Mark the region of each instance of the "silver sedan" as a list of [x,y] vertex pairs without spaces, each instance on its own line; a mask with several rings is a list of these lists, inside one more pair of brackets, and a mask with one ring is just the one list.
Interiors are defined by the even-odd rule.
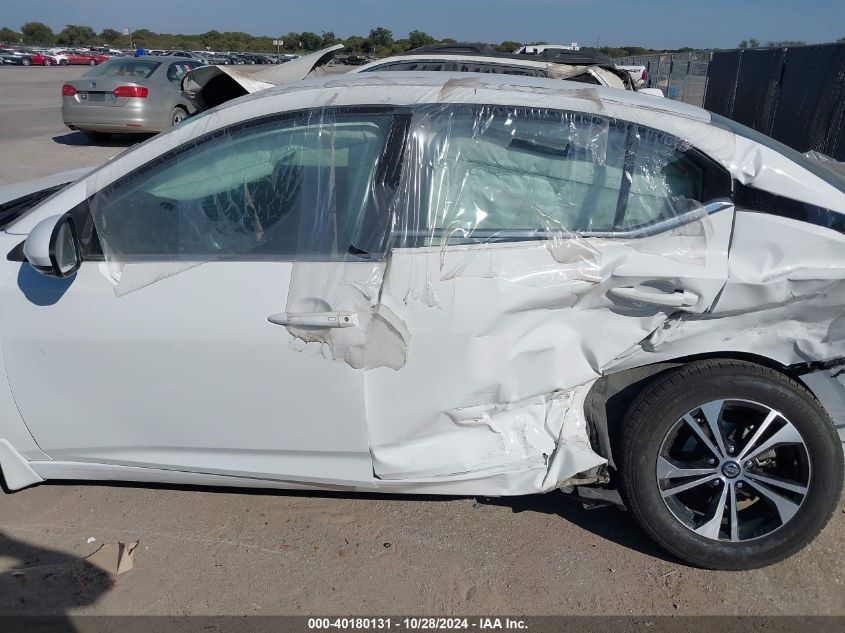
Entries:
[[141,58],[116,58],[94,67],[79,79],[70,80],[62,86],[62,115],[64,123],[72,130],[82,130],[93,140],[101,140],[113,133],[156,133],[171,127],[194,113],[195,108],[181,94],[180,81],[187,72],[203,64],[197,59],[146,56]]

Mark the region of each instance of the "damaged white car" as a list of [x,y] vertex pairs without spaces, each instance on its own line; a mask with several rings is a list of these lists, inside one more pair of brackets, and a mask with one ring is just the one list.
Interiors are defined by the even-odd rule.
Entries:
[[229,102],[148,140],[32,207],[2,216],[0,306],[3,379],[0,383],[0,464],[9,489],[53,479],[123,480],[335,490],[497,496],[577,489],[584,497],[610,497],[615,490],[644,529],[669,551],[696,565],[730,570],[765,565],[789,556],[819,533],[836,506],[843,484],[843,455],[838,430],[845,418],[845,183],[830,170],[742,127],[693,107],[624,91],[547,79],[494,75],[394,72],[329,77],[273,88]]

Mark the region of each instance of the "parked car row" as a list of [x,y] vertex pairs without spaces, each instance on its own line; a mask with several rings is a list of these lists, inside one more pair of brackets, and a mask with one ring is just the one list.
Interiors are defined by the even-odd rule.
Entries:
[[215,65],[241,65],[274,64],[284,63],[300,56],[289,54],[275,54],[240,52],[189,51],[181,50],[162,50],[154,49],[146,52],[152,56],[172,56],[199,60],[205,63]]
[[[100,47],[96,49],[38,48],[23,48],[5,47],[0,43],[0,65],[41,66],[66,65],[96,65],[110,59],[136,56],[136,51],[111,49]],[[292,54],[273,54],[241,52],[223,52],[168,50],[146,50],[144,56],[178,57],[196,60],[204,64],[221,65],[261,65],[280,64],[300,57]],[[371,61],[362,57],[362,64]]]
[[0,61],[3,65],[38,66],[69,65],[88,65],[93,66],[108,60],[111,56],[98,52],[67,49],[40,49],[0,48]]

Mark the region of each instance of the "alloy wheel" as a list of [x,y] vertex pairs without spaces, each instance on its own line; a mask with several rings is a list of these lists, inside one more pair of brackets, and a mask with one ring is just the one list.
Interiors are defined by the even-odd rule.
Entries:
[[672,426],[662,442],[656,466],[656,477],[661,497],[673,516],[686,527],[700,536],[719,541],[744,542],[765,536],[784,526],[794,517],[807,495],[812,475],[809,452],[800,432],[782,413],[758,402],[735,399],[709,401],[686,413]]

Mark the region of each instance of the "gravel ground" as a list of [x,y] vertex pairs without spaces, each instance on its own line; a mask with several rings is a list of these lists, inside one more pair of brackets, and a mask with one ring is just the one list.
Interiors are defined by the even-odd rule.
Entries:
[[[845,506],[841,502],[830,525],[812,545],[786,562],[762,570],[737,573],[703,571],[685,566],[665,555],[640,533],[626,513],[608,508],[588,510],[561,494],[501,500],[445,499],[362,495],[348,496],[180,487],[52,484],[0,496],[0,614],[397,614],[744,614],[845,614]],[[97,147],[62,126],[58,94],[63,80],[80,75],[85,68],[0,68],[0,184],[105,161],[135,141],[127,136]],[[114,578],[92,570],[80,562],[103,543],[140,541],[131,570]]]

